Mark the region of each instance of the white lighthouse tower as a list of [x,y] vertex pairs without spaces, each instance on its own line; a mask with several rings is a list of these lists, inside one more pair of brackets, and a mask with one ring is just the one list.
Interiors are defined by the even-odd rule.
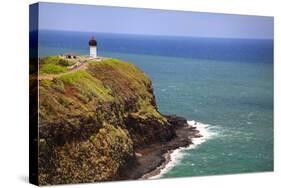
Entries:
[[92,37],[89,42],[90,56],[92,58],[97,58],[97,42],[94,37]]

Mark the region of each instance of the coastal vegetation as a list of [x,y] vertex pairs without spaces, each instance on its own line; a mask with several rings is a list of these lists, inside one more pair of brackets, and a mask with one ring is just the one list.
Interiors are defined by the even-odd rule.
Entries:
[[[39,181],[40,185],[84,182],[101,181],[120,179],[122,174],[121,170],[127,166],[129,161],[135,161],[136,157],[135,153],[137,149],[142,148],[154,143],[162,143],[170,140],[175,137],[175,131],[171,125],[167,120],[157,109],[151,81],[145,73],[132,64],[115,59],[104,59],[98,62],[90,59],[85,62],[86,68],[80,70],[68,71],[69,66],[75,64],[77,60],[67,60],[58,56],[53,56],[40,59],[39,76]],[[52,75],[57,74],[57,76],[49,77],[42,77],[49,74]]]
[[40,60],[40,65],[39,70],[40,74],[53,74],[62,73],[67,71],[67,67],[75,63],[73,61],[69,61],[62,58],[58,56],[48,56],[50,57],[46,57]]

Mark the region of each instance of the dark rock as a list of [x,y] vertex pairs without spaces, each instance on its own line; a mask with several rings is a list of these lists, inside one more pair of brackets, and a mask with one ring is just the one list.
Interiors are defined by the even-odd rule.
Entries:
[[168,122],[174,126],[178,128],[178,127],[182,127],[187,125],[187,120],[183,117],[182,117],[175,115],[164,115],[164,117],[166,117]]

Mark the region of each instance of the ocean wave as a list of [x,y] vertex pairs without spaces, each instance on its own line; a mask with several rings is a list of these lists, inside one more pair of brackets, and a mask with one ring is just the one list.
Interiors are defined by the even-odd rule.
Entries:
[[212,138],[218,133],[212,129],[214,128],[212,125],[206,124],[201,123],[193,120],[189,121],[187,121],[188,124],[195,127],[199,131],[202,136],[202,137],[192,139],[193,144],[187,147],[181,147],[177,149],[172,151],[169,155],[170,155],[170,160],[165,167],[161,169],[159,174],[154,176],[149,177],[149,179],[156,179],[161,177],[169,171],[180,162],[185,155],[187,150],[191,150],[196,148],[203,143]]

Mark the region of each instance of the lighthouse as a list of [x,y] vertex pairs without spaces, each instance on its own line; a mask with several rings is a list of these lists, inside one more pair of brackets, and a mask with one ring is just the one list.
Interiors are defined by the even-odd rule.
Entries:
[[94,37],[92,37],[89,42],[90,57],[93,58],[97,58],[97,42]]

